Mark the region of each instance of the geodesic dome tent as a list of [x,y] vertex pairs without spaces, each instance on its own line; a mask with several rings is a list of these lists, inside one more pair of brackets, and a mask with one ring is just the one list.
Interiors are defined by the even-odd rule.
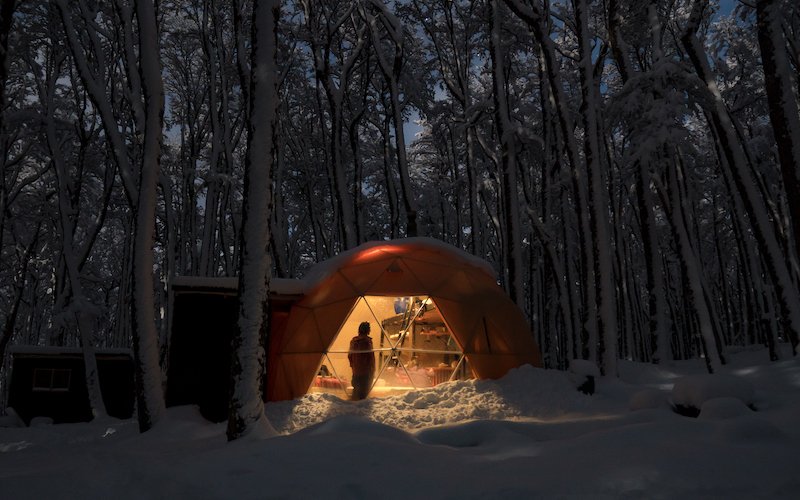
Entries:
[[499,378],[512,368],[525,364],[541,365],[540,355],[525,317],[497,283],[493,269],[484,261],[446,244],[427,238],[367,243],[318,265],[308,274],[305,295],[293,305],[282,328],[273,328],[270,340],[267,385],[267,400],[291,399],[310,392],[330,392],[347,398],[351,374],[347,358],[349,343],[363,321],[370,323],[377,369],[372,384],[372,396],[432,386],[445,381],[469,378]]

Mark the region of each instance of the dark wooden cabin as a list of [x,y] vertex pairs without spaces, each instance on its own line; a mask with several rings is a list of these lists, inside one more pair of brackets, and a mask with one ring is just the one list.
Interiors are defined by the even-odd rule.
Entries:
[[[8,406],[12,408],[28,426],[34,417],[48,417],[55,423],[70,423],[88,421],[92,418],[86,382],[83,355],[80,348],[18,346],[11,349],[11,374],[9,386]],[[97,350],[96,355],[101,392],[109,415],[123,420],[132,417],[134,406],[134,377],[132,356],[130,350]]]

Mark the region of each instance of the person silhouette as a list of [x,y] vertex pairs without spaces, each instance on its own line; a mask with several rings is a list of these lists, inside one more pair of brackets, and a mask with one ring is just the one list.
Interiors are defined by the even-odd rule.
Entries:
[[352,400],[361,400],[366,398],[370,391],[375,369],[375,362],[372,339],[369,335],[371,327],[369,322],[362,322],[359,326],[357,335],[351,339],[349,349],[348,358],[352,372],[352,377],[351,382],[353,387]]

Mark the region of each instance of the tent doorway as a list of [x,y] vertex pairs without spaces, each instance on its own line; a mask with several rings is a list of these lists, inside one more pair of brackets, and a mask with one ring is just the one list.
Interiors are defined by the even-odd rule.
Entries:
[[433,386],[447,381],[474,378],[459,344],[434,300],[427,296],[388,296],[366,295],[359,297],[349,314],[337,332],[333,341],[324,353],[321,363],[308,391],[333,394],[343,399],[349,399],[352,393],[351,378],[352,374],[348,360],[349,341],[357,334],[359,324],[366,321],[370,324],[376,368],[369,397],[385,396]]

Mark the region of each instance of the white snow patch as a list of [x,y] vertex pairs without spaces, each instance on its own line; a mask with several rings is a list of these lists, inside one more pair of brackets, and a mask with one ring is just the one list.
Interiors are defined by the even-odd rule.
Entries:
[[722,374],[704,375],[695,375],[678,379],[675,383],[672,392],[671,399],[673,404],[700,409],[706,401],[716,398],[729,397],[739,399],[744,405],[750,405],[754,403],[755,392],[753,386],[744,378],[732,375]]

